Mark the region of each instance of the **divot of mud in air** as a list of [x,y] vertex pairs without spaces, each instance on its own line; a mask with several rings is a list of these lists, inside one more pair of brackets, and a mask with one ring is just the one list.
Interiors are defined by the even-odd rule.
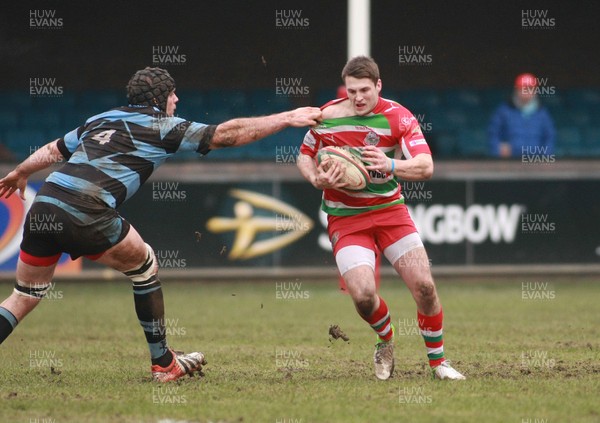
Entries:
[[336,340],[340,338],[345,341],[347,342],[349,341],[349,337],[344,333],[338,325],[332,325],[329,327],[330,343],[332,340]]

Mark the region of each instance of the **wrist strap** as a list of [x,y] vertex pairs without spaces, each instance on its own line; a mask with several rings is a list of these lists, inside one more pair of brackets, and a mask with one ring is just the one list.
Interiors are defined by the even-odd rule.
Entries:
[[391,167],[391,171],[392,175],[394,173],[395,165],[395,160],[393,159],[391,159],[392,164]]

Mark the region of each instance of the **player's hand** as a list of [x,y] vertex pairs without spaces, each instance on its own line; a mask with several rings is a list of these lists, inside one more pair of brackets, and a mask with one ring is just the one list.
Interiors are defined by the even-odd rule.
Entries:
[[366,146],[361,149],[362,155],[362,160],[368,163],[368,165],[366,165],[366,169],[370,171],[378,171],[384,173],[389,173],[391,170],[391,159],[383,153],[383,151],[378,148],[374,146]]
[[319,189],[340,189],[346,187],[347,183],[341,180],[344,175],[345,171],[344,167],[339,162],[332,160],[323,160],[317,167],[317,174],[314,186]]
[[9,198],[15,191],[19,190],[19,195],[22,200],[25,200],[25,196],[24,194],[27,183],[27,178],[19,173],[13,169],[7,176],[0,180],[0,198],[4,197]]
[[298,127],[313,126],[318,124],[322,118],[322,113],[320,108],[314,107],[302,107],[288,112],[288,121],[290,126],[294,127]]

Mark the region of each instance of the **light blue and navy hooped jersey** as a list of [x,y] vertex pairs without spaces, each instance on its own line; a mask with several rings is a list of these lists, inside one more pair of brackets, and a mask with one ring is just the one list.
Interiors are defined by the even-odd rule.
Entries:
[[137,107],[129,106],[113,109],[89,118],[84,125],[70,132],[58,141],[58,149],[68,161],[59,169],[52,174],[45,180],[101,201],[111,208],[115,208],[133,195],[155,170],[171,156],[180,151],[195,151],[204,156],[210,151],[210,141],[217,126],[192,122],[176,117],[169,117],[158,109],[150,106]]

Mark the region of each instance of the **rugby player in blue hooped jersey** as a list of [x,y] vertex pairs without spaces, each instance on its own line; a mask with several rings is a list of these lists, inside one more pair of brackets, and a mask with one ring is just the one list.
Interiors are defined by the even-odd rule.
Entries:
[[[116,108],[89,118],[83,125],[35,152],[0,181],[0,196],[10,197],[17,189],[23,200],[28,176],[63,159],[67,162],[48,177],[38,192],[26,218],[17,269],[14,292],[0,305],[0,344],[4,341],[17,325],[43,298],[50,287],[56,264],[63,252],[74,258],[83,256],[122,272],[132,280],[136,312],[149,346],[153,379],[160,382],[172,381],[201,370],[206,358],[199,351],[187,354],[173,351],[167,344],[162,290],[158,276],[158,265],[153,250],[130,224],[117,213],[116,208],[133,195],[159,165],[179,151],[195,151],[202,155],[219,148],[241,146],[258,140],[288,127],[314,126],[321,118],[320,108],[305,107],[268,116],[233,119],[217,125],[207,125],[174,117],[176,106],[175,82],[166,70],[148,67],[136,72],[127,84],[128,106]],[[53,215],[61,231],[39,231],[31,222],[44,215]]]

